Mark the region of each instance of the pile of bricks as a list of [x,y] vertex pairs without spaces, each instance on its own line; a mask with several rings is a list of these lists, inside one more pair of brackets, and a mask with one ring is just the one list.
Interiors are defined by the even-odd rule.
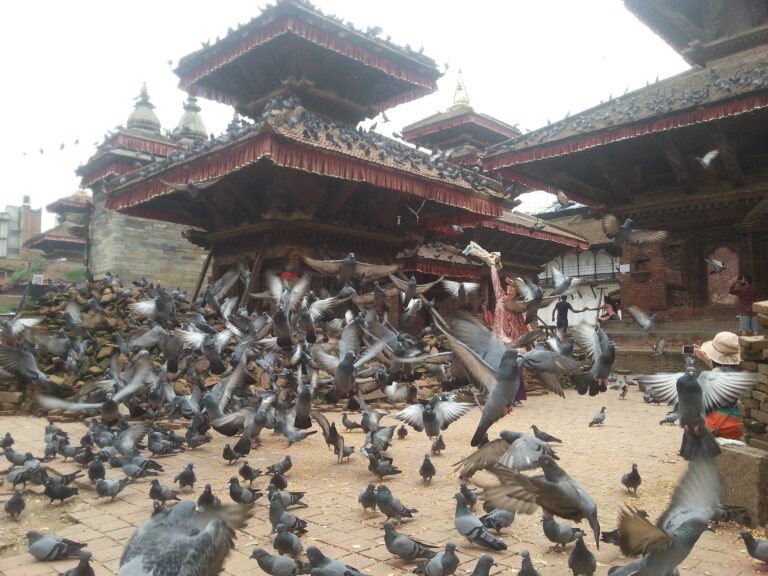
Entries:
[[15,415],[19,413],[23,399],[23,392],[18,392],[0,391],[0,416],[4,416]]
[[753,309],[758,316],[761,334],[756,336],[743,336],[739,338],[742,348],[742,369],[758,373],[758,383],[752,391],[741,399],[741,408],[743,416],[743,429],[745,442],[750,446],[763,450],[768,451],[768,300],[754,304]]

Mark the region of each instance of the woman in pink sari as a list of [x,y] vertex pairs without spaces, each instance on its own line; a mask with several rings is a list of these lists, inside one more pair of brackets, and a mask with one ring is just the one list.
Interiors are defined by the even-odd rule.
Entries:
[[[501,283],[495,266],[491,266],[491,277],[496,300],[493,324],[493,334],[507,346],[518,339],[528,328],[524,321],[524,315],[506,310],[505,303],[509,300],[517,299],[518,293],[516,284],[511,279],[506,279],[506,291]],[[521,370],[520,377],[520,386],[515,401],[515,405],[519,405],[521,401],[527,399],[524,382]]]

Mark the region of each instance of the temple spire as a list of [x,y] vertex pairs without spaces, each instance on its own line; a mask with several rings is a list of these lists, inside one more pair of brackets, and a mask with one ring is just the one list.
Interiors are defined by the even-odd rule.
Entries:
[[453,107],[462,107],[470,105],[468,96],[461,71],[459,69],[458,75],[457,82],[454,95],[453,103]]
[[183,139],[188,139],[194,142],[198,142],[207,139],[207,133],[204,124],[200,115],[201,108],[197,103],[197,99],[190,94],[183,106],[184,112],[177,127],[174,131],[174,136]]
[[146,84],[143,84],[140,94],[136,99],[135,109],[129,117],[126,126],[130,129],[139,129],[158,134],[161,132],[161,125],[159,120],[153,110],[154,106],[150,101]]

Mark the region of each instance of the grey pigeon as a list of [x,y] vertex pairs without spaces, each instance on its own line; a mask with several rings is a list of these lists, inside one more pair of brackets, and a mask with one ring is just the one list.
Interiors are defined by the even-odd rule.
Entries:
[[72,488],[66,485],[60,485],[50,482],[45,486],[44,495],[50,499],[49,503],[53,503],[56,499],[63,503],[65,499],[78,495],[79,490],[76,488]]
[[630,472],[623,474],[621,479],[621,483],[627,488],[628,492],[632,490],[636,496],[637,494],[637,489],[641,483],[641,478],[638,469],[637,464],[633,464]]
[[430,482],[436,473],[435,465],[432,463],[428,454],[426,454],[424,458],[423,462],[419,469],[419,474],[422,478],[425,483]]
[[95,576],[95,572],[92,567],[90,563],[90,559],[81,558],[78,563],[75,567],[60,574],[59,576]]
[[448,542],[445,546],[445,550],[437,554],[425,563],[414,570],[415,573],[427,576],[448,576],[455,573],[459,564],[459,560],[455,553],[456,549],[456,545],[452,542]]
[[615,215],[608,214],[603,217],[602,224],[603,230],[607,237],[613,240],[614,245],[620,247],[626,244],[633,244],[652,243],[659,242],[667,238],[668,232],[664,231],[642,230],[632,228],[633,221],[627,217],[621,225]]
[[574,541],[577,533],[581,531],[574,529],[568,522],[558,523],[551,514],[544,514],[542,518],[543,531],[548,540],[555,544],[554,549],[557,550],[559,548],[563,550],[567,544]]
[[607,384],[616,356],[615,344],[598,324],[594,329],[583,326],[578,328],[574,334],[575,338],[579,345],[587,354],[592,361],[592,365],[588,371],[574,374],[570,376],[578,394],[583,395],[588,393],[591,397],[607,390]]
[[307,522],[298,518],[287,511],[279,494],[274,493],[270,496],[269,517],[273,532],[274,532],[279,524],[283,524],[289,531],[296,533],[303,534],[307,532]]
[[28,542],[28,551],[36,560],[45,561],[61,560],[70,557],[89,558],[93,555],[88,551],[84,549],[87,545],[51,534],[44,534],[34,531],[30,531],[25,534]]
[[476,564],[474,570],[468,576],[489,576],[490,571],[491,567],[496,565],[495,560],[490,556],[486,554],[481,556]]
[[534,433],[534,437],[544,442],[551,443],[555,442],[556,443],[563,443],[560,439],[549,434],[539,429],[536,425],[532,425],[531,427]]
[[197,499],[197,505],[199,510],[213,509],[220,508],[222,504],[219,498],[212,492],[212,488],[210,484],[206,484],[203,491]]
[[10,498],[4,503],[4,510],[12,520],[17,520],[19,516],[25,507],[25,502],[20,490],[14,490]]
[[294,558],[300,556],[303,551],[303,546],[299,537],[289,531],[286,526],[282,524],[278,524],[276,528],[277,533],[273,541],[273,547],[281,555],[288,555],[294,557]]
[[178,482],[180,489],[187,487],[194,489],[194,484],[196,481],[196,476],[194,470],[194,464],[189,463],[181,472],[174,477],[174,482]]
[[18,377],[20,383],[35,385],[40,385],[49,392],[61,396],[67,393],[67,390],[49,381],[45,374],[39,370],[35,357],[28,351],[0,345],[0,368]]
[[276,486],[270,483],[267,488],[269,497],[271,498],[273,494],[277,494],[282,501],[284,506],[288,508],[292,506],[306,508],[308,505],[302,501],[303,497],[307,494],[304,492],[293,492],[278,490]]
[[249,516],[248,510],[240,507],[224,507],[197,513],[195,502],[184,501],[169,509],[160,508],[160,512],[153,514],[148,521],[139,527],[127,543],[120,561],[118,576],[144,576],[148,574],[187,576],[214,576],[220,573],[223,564],[230,550],[234,547],[235,529],[243,527]]
[[652,314],[650,316],[635,306],[629,305],[631,306],[627,306],[627,310],[632,316],[637,324],[642,328],[645,335],[647,335],[654,330],[656,322],[658,318],[657,314]]
[[262,473],[260,469],[255,469],[250,466],[247,461],[243,463],[237,473],[242,477],[244,481],[248,481],[250,486],[256,478],[258,478]]
[[713,269],[708,273],[711,275],[717,274],[723,272],[727,267],[725,263],[717,259],[713,258],[705,258],[705,262],[711,265]]
[[412,518],[414,513],[419,511],[416,509],[407,507],[398,499],[394,496],[387,486],[383,485],[378,485],[376,493],[376,502],[379,509],[386,515],[387,519],[395,519],[398,524],[404,518]]
[[500,466],[516,471],[520,471],[538,467],[541,455],[547,455],[558,460],[554,452],[548,443],[531,436],[521,433],[504,430],[499,433],[500,438],[489,442],[469,456],[454,464],[455,469],[461,466],[460,479],[467,481],[477,470],[488,469]]
[[314,570],[319,570],[320,576],[363,576],[363,573],[351,566],[334,559],[329,558],[322,553],[317,547],[311,546],[306,549],[307,557],[312,568],[312,574],[319,574]]
[[598,426],[603,424],[606,418],[605,407],[602,407],[598,413],[592,419],[589,424],[589,427]]
[[262,493],[257,490],[246,487],[240,485],[239,480],[235,477],[231,477],[229,481],[229,493],[232,500],[238,504],[251,505],[263,495]]
[[542,576],[542,574],[538,571],[534,567],[528,550],[522,549],[524,550],[520,550],[521,562],[521,568],[518,572],[517,576]]
[[576,544],[569,555],[568,561],[568,565],[572,572],[572,576],[594,576],[597,566],[597,561],[594,555],[587,548],[583,539],[585,534],[579,530],[576,536]]
[[595,501],[579,483],[574,480],[549,456],[542,455],[540,461],[544,476],[527,476],[521,473],[498,468],[490,470],[500,481],[499,485],[485,488],[484,493],[485,500],[495,507],[527,514],[534,513],[539,506],[547,513],[578,522],[584,519],[588,520],[599,548],[600,525]]
[[271,475],[276,474],[284,474],[289,471],[292,467],[292,461],[290,456],[286,455],[282,461],[278,462],[267,467],[266,473]]
[[480,520],[486,528],[493,530],[497,533],[500,533],[502,529],[509,527],[514,521],[517,513],[499,509],[495,509],[490,512],[480,517]]
[[264,572],[273,576],[296,576],[303,573],[303,565],[292,558],[284,556],[274,556],[270,554],[265,550],[261,548],[255,548],[252,552],[250,557],[256,560],[260,569]]
[[460,484],[460,492],[464,498],[467,505],[469,509],[474,510],[478,499],[477,494],[473,490],[469,489],[466,483],[463,480]]
[[131,478],[126,477],[119,480],[98,480],[95,486],[97,494],[97,498],[108,497],[112,500],[129,484],[133,481]]
[[432,444],[430,450],[433,454],[439,455],[442,451],[446,449],[445,443],[441,435],[439,435],[436,440]]
[[364,512],[370,509],[375,513],[377,508],[376,497],[376,490],[374,484],[368,484],[367,488],[358,496],[358,501],[363,508]]
[[468,540],[472,544],[476,544],[484,548],[495,551],[507,550],[507,544],[496,538],[489,532],[480,519],[475,516],[468,508],[464,495],[460,491],[453,496],[456,500],[456,506],[454,518],[454,524],[458,532]]
[[688,556],[703,532],[707,530],[719,504],[721,482],[718,472],[711,459],[703,459],[689,462],[688,469],[674,490],[669,505],[655,525],[631,508],[621,509],[619,520],[620,544],[622,553],[627,556],[642,554],[641,558],[625,566],[611,568],[608,573],[613,576],[629,576],[639,574],[671,574]]
[[739,532],[739,536],[743,539],[750,556],[765,563],[768,563],[768,540],[762,539],[757,539],[748,531],[744,530]]
[[474,404],[455,402],[444,398],[439,394],[435,394],[426,405],[419,402],[410,405],[393,415],[393,418],[406,422],[418,431],[423,430],[430,439],[437,438],[448,426],[473,408]]
[[721,453],[719,445],[712,435],[706,425],[706,414],[703,389],[691,369],[678,379],[676,384],[678,401],[679,423],[684,430],[680,453],[683,458],[690,461],[702,458],[714,458]]
[[536,375],[539,380],[548,388],[563,398],[564,394],[559,376],[569,374],[581,368],[581,362],[564,355],[558,351],[548,349],[546,343],[538,342],[533,349],[526,353],[523,359],[523,365]]
[[434,557],[436,553],[433,549],[438,547],[433,545],[424,543],[406,535],[397,532],[394,525],[391,521],[386,521],[383,525],[385,531],[385,535],[384,539],[387,550],[405,563],[415,561],[420,558],[430,558]]
[[158,479],[153,479],[150,486],[149,497],[164,504],[169,500],[179,501],[179,499],[176,491],[168,487],[161,485]]
[[397,430],[397,433],[398,439],[402,440],[406,438],[408,434],[408,431],[406,427],[405,429],[405,425],[401,425]]

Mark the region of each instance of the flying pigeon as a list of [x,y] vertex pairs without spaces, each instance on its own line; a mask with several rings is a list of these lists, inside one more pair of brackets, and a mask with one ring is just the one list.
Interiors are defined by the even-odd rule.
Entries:
[[725,263],[717,259],[713,258],[705,258],[705,262],[710,265],[714,268],[708,273],[711,275],[717,274],[723,272],[727,267]]
[[621,226],[616,216],[612,215],[604,215],[602,222],[603,230],[607,237],[613,240],[614,245],[619,246],[626,244],[633,244],[654,243],[664,241],[668,236],[668,231],[644,230],[636,229],[632,228],[633,221],[626,218]]
[[702,168],[706,169],[710,168],[711,164],[714,160],[714,159],[718,157],[719,153],[719,149],[713,149],[705,154],[703,157],[696,157],[696,159]]

